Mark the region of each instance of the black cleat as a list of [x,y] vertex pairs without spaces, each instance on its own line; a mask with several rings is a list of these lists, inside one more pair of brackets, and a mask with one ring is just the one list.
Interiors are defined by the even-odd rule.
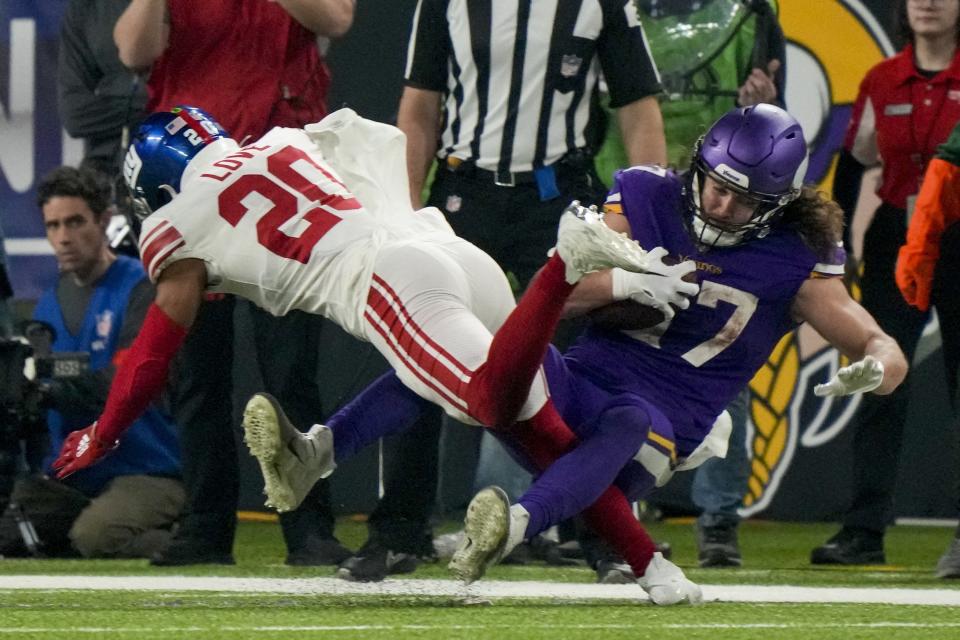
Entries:
[[334,537],[325,538],[315,537],[309,537],[304,544],[295,549],[288,551],[285,563],[291,566],[336,566],[352,556],[353,552],[346,548]]
[[883,546],[883,534],[863,529],[844,528],[839,532],[822,545],[812,550],[810,563],[817,564],[865,565],[874,564],[886,564]]
[[231,552],[194,539],[182,538],[176,539],[163,551],[155,553],[150,560],[151,566],[186,566],[204,564],[235,565],[235,561]]
[[345,580],[357,582],[378,582],[384,580],[387,575],[408,574],[414,572],[419,564],[419,559],[413,554],[393,551],[375,541],[368,541],[356,554],[343,561],[336,573],[336,577]]
[[738,543],[737,524],[710,526],[701,526],[699,521],[696,526],[696,538],[698,550],[698,558],[699,566],[705,568],[728,567],[742,567],[742,559]]

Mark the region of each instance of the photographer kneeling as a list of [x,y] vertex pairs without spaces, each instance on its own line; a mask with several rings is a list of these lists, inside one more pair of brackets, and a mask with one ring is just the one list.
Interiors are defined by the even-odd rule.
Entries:
[[[39,300],[33,318],[51,324],[56,332],[52,352],[88,352],[89,370],[74,378],[39,380],[47,413],[51,447],[43,465],[46,472],[69,432],[88,426],[102,411],[114,371],[138,333],[154,292],[139,261],[112,253],[105,232],[109,220],[110,185],[90,170],[61,167],[49,174],[38,187],[38,203],[42,211],[48,241],[54,249],[60,272],[58,283]],[[148,557],[166,547],[171,537],[170,529],[185,504],[176,431],[169,413],[154,404],[135,424],[128,438],[102,463],[59,481],[45,475],[33,475],[16,481],[10,506],[0,519],[0,555],[23,555],[28,552],[17,518],[22,514],[34,525],[43,555],[81,555],[85,557]]]

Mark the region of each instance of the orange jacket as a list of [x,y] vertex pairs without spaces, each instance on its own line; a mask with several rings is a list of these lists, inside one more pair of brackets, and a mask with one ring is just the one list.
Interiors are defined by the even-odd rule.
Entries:
[[937,156],[929,163],[908,229],[906,243],[900,250],[896,268],[896,283],[908,303],[924,311],[929,308],[934,269],[940,254],[940,239],[945,228],[960,219],[960,167]]

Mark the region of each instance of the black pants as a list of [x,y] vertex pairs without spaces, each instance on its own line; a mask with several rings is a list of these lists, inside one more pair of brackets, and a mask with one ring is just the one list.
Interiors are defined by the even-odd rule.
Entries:
[[[960,223],[956,223],[946,229],[941,239],[940,254],[935,270],[932,293],[932,299],[938,313],[947,386],[953,408],[954,440],[954,452],[960,451],[960,396],[958,396],[960,361]],[[954,495],[957,500],[957,512],[960,513],[960,486],[954,486]],[[960,526],[955,535],[960,538]]]
[[558,220],[564,208],[574,199],[585,205],[602,204],[607,189],[591,169],[565,168],[557,171],[557,179],[560,196],[546,201],[541,200],[536,184],[529,183],[511,187],[498,186],[488,179],[467,173],[449,171],[442,166],[437,169],[428,204],[441,209],[456,233],[489,254],[505,271],[514,275],[522,291],[545,262],[547,251],[555,244]]
[[368,521],[369,535],[391,550],[425,556],[433,556],[431,517],[437,494],[439,459],[439,442],[443,413],[439,406],[430,404],[422,413],[412,428],[385,441],[385,470],[384,493]]
[[[906,382],[890,395],[865,394],[853,423],[854,432],[852,458],[853,462],[853,501],[843,520],[843,526],[866,529],[881,533],[892,521],[892,507],[909,395],[909,386]],[[906,222],[904,210],[883,204],[878,209],[864,237],[863,261],[864,269],[861,282],[862,304],[874,317],[882,329],[898,342],[908,361],[912,360],[928,314],[919,311],[905,302],[895,283],[894,274],[898,252],[905,239]]]
[[[177,366],[179,373],[173,405],[180,433],[184,483],[188,490],[186,507],[180,537],[204,540],[225,553],[232,551],[239,494],[238,460],[233,413],[234,298],[228,297],[205,301],[183,349]],[[283,318],[274,318],[259,310],[251,311],[254,327],[254,344],[266,391],[278,398],[297,427],[306,430],[322,413],[316,389],[316,346],[322,318],[297,312]],[[288,551],[300,547],[311,533],[332,536],[333,522],[327,482],[320,482],[297,511],[280,516]]]
[[[575,198],[586,205],[602,203],[606,189],[592,170],[564,168],[558,174],[558,186],[561,196],[542,202],[535,184],[525,184],[512,187],[498,186],[476,174],[450,171],[441,166],[437,171],[428,203],[441,209],[458,235],[473,243],[491,255],[505,271],[512,273],[522,290],[547,259],[547,251],[555,244],[558,220],[564,208]],[[393,458],[387,469],[385,494],[369,522],[371,534],[384,540],[393,550],[417,552],[429,530],[428,520],[436,494],[438,475],[438,451],[442,412],[437,409],[424,414],[414,428],[393,438]],[[482,431],[476,428],[474,446],[478,446]]]
[[234,297],[204,301],[175,365],[176,383],[172,401],[174,416],[180,431],[180,444],[184,483],[187,490],[186,504],[179,537],[206,541],[226,554],[231,552],[236,526],[236,512],[239,496],[239,481],[232,406],[233,332]]
[[946,229],[941,239],[940,256],[935,269],[932,293],[932,299],[938,314],[948,391],[951,395],[951,400],[954,411],[960,410],[960,399],[957,394],[959,384],[958,375],[960,368],[960,223],[955,223]]
[[[257,359],[265,390],[279,400],[287,416],[298,429],[306,431],[326,414],[319,393],[318,347],[327,319],[300,311],[293,311],[282,317],[276,317],[248,302],[252,322]],[[325,479],[316,483],[301,505],[296,510],[280,514],[280,523],[288,550],[298,549],[309,536],[332,537],[335,523],[332,509],[329,483]]]

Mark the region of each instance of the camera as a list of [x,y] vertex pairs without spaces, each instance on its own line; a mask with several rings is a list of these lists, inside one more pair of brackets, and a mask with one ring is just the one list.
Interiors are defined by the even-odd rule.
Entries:
[[22,339],[0,339],[0,429],[0,433],[21,433],[26,425],[41,423],[44,406],[44,385],[38,380],[75,378],[89,370],[89,354],[84,352],[66,352],[52,353],[52,345],[55,339],[55,330],[47,323],[40,321],[28,321],[22,325]]
[[45,413],[47,406],[44,380],[74,378],[89,370],[89,354],[84,352],[66,352],[52,353],[51,348],[56,336],[54,328],[43,321],[28,321],[19,326],[22,338],[0,339],[0,505],[5,502],[13,483],[21,453],[21,441],[31,450],[30,443],[35,443],[46,435]]
[[18,327],[21,338],[0,339],[0,511],[10,511],[27,553],[32,556],[42,556],[42,544],[30,519],[21,505],[9,502],[22,455],[26,460],[28,469],[33,471],[49,447],[45,417],[47,405],[46,380],[78,377],[89,370],[89,354],[85,352],[51,352],[56,336],[54,328],[47,323],[33,320],[23,323]]

